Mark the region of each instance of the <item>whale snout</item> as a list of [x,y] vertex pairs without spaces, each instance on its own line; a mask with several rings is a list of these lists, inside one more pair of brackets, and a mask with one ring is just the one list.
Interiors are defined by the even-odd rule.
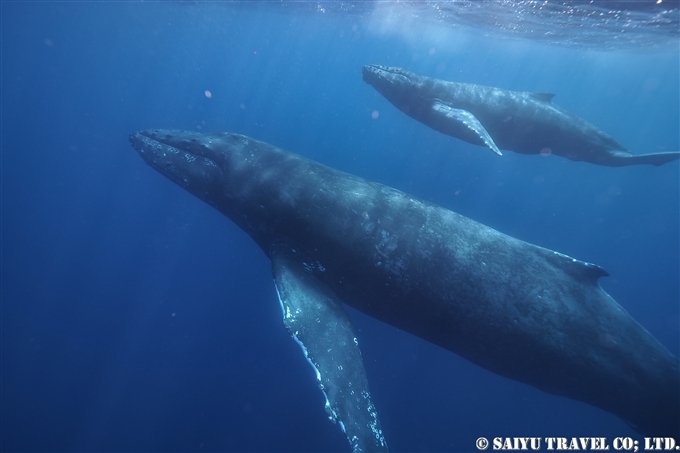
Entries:
[[416,81],[413,74],[400,68],[373,64],[363,65],[362,72],[363,80],[382,92],[382,89],[390,87],[409,87],[414,85]]
[[382,66],[376,65],[368,64],[370,65],[364,65],[362,69],[362,77],[365,82],[370,83],[374,82],[380,78],[380,74],[384,69]]

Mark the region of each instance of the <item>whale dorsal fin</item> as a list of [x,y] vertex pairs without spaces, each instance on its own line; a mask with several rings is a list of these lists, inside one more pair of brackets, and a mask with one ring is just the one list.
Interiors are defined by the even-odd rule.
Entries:
[[548,103],[550,103],[555,96],[555,94],[553,93],[537,93],[533,92],[528,94],[536,100],[542,101]]
[[271,255],[276,289],[283,313],[284,324],[289,332],[300,346],[306,358],[314,369],[318,383],[326,398],[325,409],[331,420],[338,423],[350,442],[353,451],[387,451],[387,446],[380,427],[376,410],[371,400],[367,379],[357,339],[342,304],[328,288],[313,275],[315,271],[323,272],[324,268],[320,263],[308,264],[293,253],[283,253],[279,251]]
[[562,269],[576,279],[589,283],[596,284],[599,278],[610,275],[604,268],[603,268],[595,264],[584,261],[578,260],[567,255],[551,250],[540,247],[545,257],[556,266]]

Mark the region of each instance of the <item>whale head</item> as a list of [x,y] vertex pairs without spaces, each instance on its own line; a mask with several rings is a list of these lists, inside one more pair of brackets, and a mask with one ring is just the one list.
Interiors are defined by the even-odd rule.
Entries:
[[299,193],[305,190],[304,184],[308,180],[310,164],[291,153],[286,153],[273,146],[242,135],[228,132],[208,133],[178,130],[149,129],[133,133],[129,138],[133,147],[148,165],[175,183],[227,216],[249,234],[259,244],[266,250],[275,237],[272,225],[277,225],[277,210],[268,208],[282,199],[289,205],[295,202]]
[[427,93],[428,87],[428,79],[400,68],[372,64],[363,66],[363,80],[372,86],[393,104],[398,108],[408,114],[418,116],[429,109],[431,105],[431,101],[430,97]]
[[226,132],[208,134],[201,132],[161,129],[147,129],[130,135],[130,144],[151,167],[191,193],[229,216],[233,215],[238,204],[236,200],[241,198],[246,187],[251,187],[258,178],[263,168],[270,164],[266,158],[267,154],[261,155],[257,152],[260,143],[243,135]]
[[364,66],[362,70],[363,80],[372,86],[386,97],[390,98],[390,95],[396,95],[403,94],[417,86],[419,84],[421,77],[415,74],[400,68],[369,64]]
[[219,149],[201,135],[185,131],[163,130],[154,129],[137,132],[130,136],[130,142],[144,160],[153,168],[187,190],[202,198],[215,188],[222,176],[222,170],[225,154],[223,149]]

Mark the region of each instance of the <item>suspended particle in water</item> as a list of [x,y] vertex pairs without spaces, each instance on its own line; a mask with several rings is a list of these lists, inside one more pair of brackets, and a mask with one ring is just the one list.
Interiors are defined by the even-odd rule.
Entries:
[[207,99],[211,99],[213,95],[211,91],[207,89],[204,91],[204,95]]
[[373,120],[377,120],[379,118],[380,114],[378,110],[373,110],[371,113],[371,117]]

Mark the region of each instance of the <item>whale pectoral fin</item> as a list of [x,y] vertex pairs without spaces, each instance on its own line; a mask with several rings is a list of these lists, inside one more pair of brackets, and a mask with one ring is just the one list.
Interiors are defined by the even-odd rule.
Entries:
[[463,125],[476,134],[486,146],[498,155],[502,155],[502,153],[497,146],[488,132],[477,118],[470,112],[466,110],[454,108],[440,101],[435,101],[432,108],[436,115],[442,115],[448,119],[453,120]]
[[339,424],[355,452],[364,451],[388,451],[379,423],[377,413],[371,399],[360,350],[350,322],[339,300],[299,263],[285,256],[272,256],[273,270],[278,297],[282,308],[284,324],[298,344],[315,371],[319,385],[326,398],[325,408],[331,420]]

